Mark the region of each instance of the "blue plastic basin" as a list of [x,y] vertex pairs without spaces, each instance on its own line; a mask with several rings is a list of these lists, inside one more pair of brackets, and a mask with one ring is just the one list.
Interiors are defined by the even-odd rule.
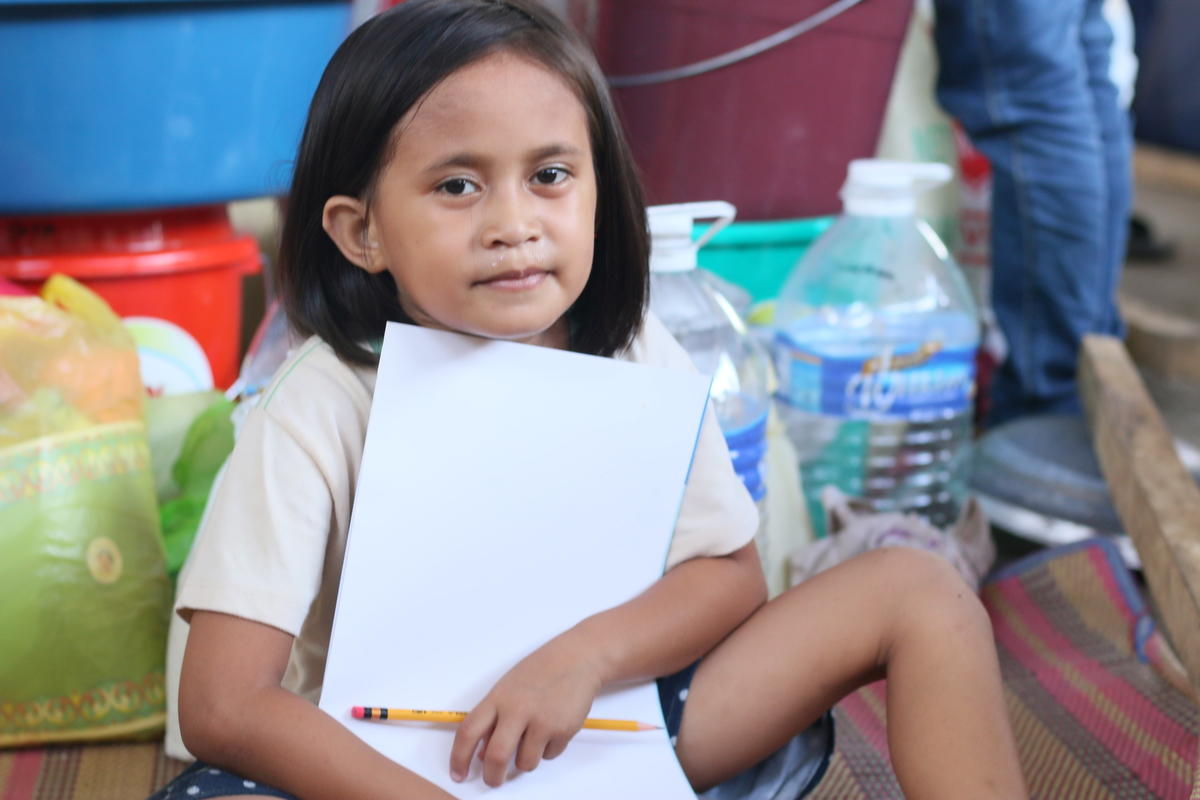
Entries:
[[173,0],[77,3],[0,1],[0,214],[83,212],[199,205],[286,191],[296,147],[313,90],[330,55],[348,32],[348,2],[278,2]]

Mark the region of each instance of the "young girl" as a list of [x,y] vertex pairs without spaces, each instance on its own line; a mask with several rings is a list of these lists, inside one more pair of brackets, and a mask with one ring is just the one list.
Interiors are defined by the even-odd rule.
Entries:
[[[316,707],[374,380],[375,349],[388,319],[658,365],[687,365],[685,353],[645,311],[648,245],[641,192],[602,77],[582,41],[532,0],[412,0],[356,29],[333,57],[317,89],[297,159],[283,233],[280,282],[290,321],[310,338],[286,363],[248,419],[218,486],[180,585],[176,608],[191,625],[178,693],[184,743],[201,760],[155,797],[295,797],[313,800],[448,798],[448,794],[368,747]],[[658,678],[668,730],[685,773],[697,790],[719,798],[799,798],[817,784],[831,753],[830,706],[858,686],[887,676],[890,748],[899,780],[910,797],[1016,798],[1024,792],[1004,707],[989,622],[978,601],[948,565],[911,549],[879,550],[836,567],[768,603],[752,539],[757,520],[710,414],[703,428],[665,574],[643,596],[581,622],[532,653],[503,677],[460,724],[445,769],[460,781],[478,757],[486,784],[499,786],[512,766],[528,772],[567,749],[599,690],[611,683]],[[406,528],[397,508],[396,536],[424,535]]]

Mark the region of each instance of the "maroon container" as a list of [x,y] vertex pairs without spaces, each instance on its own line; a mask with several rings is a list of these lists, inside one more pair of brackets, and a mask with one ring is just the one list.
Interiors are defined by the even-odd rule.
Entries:
[[[850,159],[873,156],[898,55],[913,4],[909,0],[865,0],[833,20],[757,56],[702,75],[652,85],[613,89],[652,204],[722,199],[737,205],[740,219],[777,219],[829,214],[841,208],[837,195]],[[644,74],[682,66],[726,53],[780,31],[828,7],[831,0],[568,0],[571,19],[589,34],[604,72],[611,77]]]

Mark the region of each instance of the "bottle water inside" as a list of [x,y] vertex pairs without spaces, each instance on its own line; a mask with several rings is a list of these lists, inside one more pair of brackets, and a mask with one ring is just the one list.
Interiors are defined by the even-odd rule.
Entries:
[[[719,280],[697,267],[696,250],[734,218],[734,206],[720,201],[649,207],[648,219],[652,242],[650,308],[687,352],[698,370],[713,377],[709,396],[738,474],[760,510],[758,548],[765,567],[768,561],[765,533],[765,497],[764,462],[768,413],[771,401],[768,386],[769,357],[749,335],[739,314],[719,287]],[[694,222],[706,219],[717,220],[700,240],[693,242],[691,236]]]
[[842,193],[844,213],[803,255],[782,289],[776,306],[774,356],[780,380],[777,406],[798,456],[804,489],[814,527],[820,535],[825,521],[819,495],[826,484],[868,501],[876,510],[913,512],[942,527],[955,522],[965,501],[972,427],[975,357],[979,341],[979,318],[970,291],[943,243],[915,214],[915,195],[952,177],[946,165],[865,160],[852,162]]

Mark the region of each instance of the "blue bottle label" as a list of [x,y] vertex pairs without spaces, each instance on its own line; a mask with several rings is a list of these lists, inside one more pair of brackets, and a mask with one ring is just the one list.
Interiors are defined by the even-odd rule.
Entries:
[[803,411],[846,418],[870,418],[889,417],[910,419],[962,413],[970,408],[974,398],[975,348],[944,349],[939,342],[926,342],[916,346],[885,347],[879,354],[868,358],[819,355],[789,342],[777,342],[781,378],[782,400]]

